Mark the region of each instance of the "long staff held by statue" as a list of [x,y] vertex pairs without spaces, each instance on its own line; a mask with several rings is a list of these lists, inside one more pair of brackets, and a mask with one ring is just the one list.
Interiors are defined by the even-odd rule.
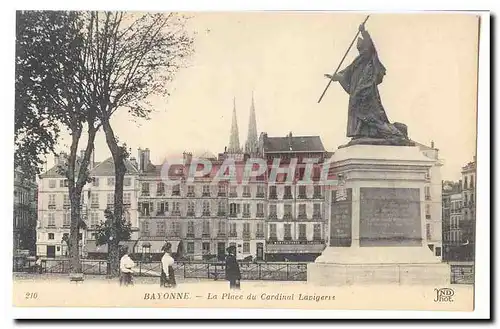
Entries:
[[[318,103],[320,103],[326,92],[333,80],[335,75],[336,75],[346,57],[348,53],[352,47],[354,43],[358,37],[360,31],[358,30],[355,36],[344,55],[338,66],[335,71],[335,72],[331,77],[328,83],[320,97],[318,101]],[[365,24],[369,18],[371,16],[369,15],[368,15],[362,24]]]

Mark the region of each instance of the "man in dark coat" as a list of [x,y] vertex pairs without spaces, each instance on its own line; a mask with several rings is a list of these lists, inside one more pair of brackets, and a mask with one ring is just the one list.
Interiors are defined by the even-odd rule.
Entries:
[[231,246],[225,250],[229,253],[227,254],[225,262],[226,280],[228,280],[230,284],[230,289],[240,289],[240,283],[241,275],[238,263],[236,257],[236,246]]

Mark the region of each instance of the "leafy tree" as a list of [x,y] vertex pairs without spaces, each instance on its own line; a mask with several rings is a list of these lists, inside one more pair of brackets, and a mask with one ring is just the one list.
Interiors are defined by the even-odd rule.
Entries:
[[[71,140],[69,154],[58,168],[58,172],[67,178],[71,209],[71,219],[69,243],[71,272],[81,272],[81,264],[79,259],[78,242],[79,231],[82,225],[80,207],[82,189],[89,180],[88,166],[93,148],[95,137],[100,127],[100,123],[96,114],[96,107],[84,91],[89,89],[90,75],[86,65],[89,49],[84,33],[84,20],[81,14],[77,12],[47,11],[22,11],[17,13],[16,48],[16,121],[15,138],[16,150],[15,161],[27,173],[40,170],[40,156],[53,151],[62,127],[68,132]],[[83,133],[87,135],[83,158],[76,157]]]
[[185,17],[174,13],[141,14],[117,12],[91,12],[87,14],[86,38],[90,49],[86,64],[91,73],[90,79],[92,82],[87,93],[97,107],[97,115],[103,127],[108,147],[112,155],[115,169],[114,222],[110,227],[110,236],[114,237],[109,244],[111,275],[119,275],[119,250],[118,245],[119,221],[123,216],[123,182],[126,171],[125,160],[128,155],[126,147],[120,146],[111,123],[112,114],[121,109],[125,109],[134,117],[148,119],[152,108],[148,100],[151,95],[168,96],[167,87],[177,70],[184,65],[184,58],[192,52],[193,39],[185,32]]
[[[123,241],[127,241],[131,239],[132,226],[130,221],[124,216],[122,216],[121,220],[117,221],[114,220],[114,214],[111,210],[106,209],[104,213],[105,219],[106,220],[99,223],[96,228],[96,246],[108,244],[108,252],[109,250],[109,245],[113,240],[117,240],[116,243]],[[113,229],[117,230],[115,235]]]

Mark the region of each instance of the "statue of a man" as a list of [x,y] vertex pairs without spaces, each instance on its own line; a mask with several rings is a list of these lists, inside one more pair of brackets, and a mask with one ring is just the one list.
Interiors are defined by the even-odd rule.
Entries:
[[401,141],[407,140],[406,131],[406,126],[402,124],[390,124],[380,99],[378,87],[386,73],[386,69],[379,59],[373,42],[369,34],[365,29],[364,24],[359,27],[362,37],[357,39],[357,47],[359,54],[355,60],[341,72],[336,73],[333,77],[328,74],[324,74],[328,78],[339,82],[343,88],[350,96],[348,110],[347,137],[352,137],[352,140],[363,138],[373,140],[379,139],[386,140],[399,140],[394,144],[401,144]]

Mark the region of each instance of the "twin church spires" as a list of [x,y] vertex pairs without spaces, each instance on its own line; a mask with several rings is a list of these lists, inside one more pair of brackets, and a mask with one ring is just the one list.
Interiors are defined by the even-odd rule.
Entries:
[[[244,152],[250,154],[256,154],[258,151],[258,141],[255,108],[253,93],[252,94],[252,99],[250,111],[250,115],[248,129],[247,140],[245,144]],[[229,146],[227,150],[228,153],[232,153],[234,154],[242,152],[239,141],[239,133],[237,121],[236,109],[235,98],[233,100],[233,109],[232,122],[230,136]]]

